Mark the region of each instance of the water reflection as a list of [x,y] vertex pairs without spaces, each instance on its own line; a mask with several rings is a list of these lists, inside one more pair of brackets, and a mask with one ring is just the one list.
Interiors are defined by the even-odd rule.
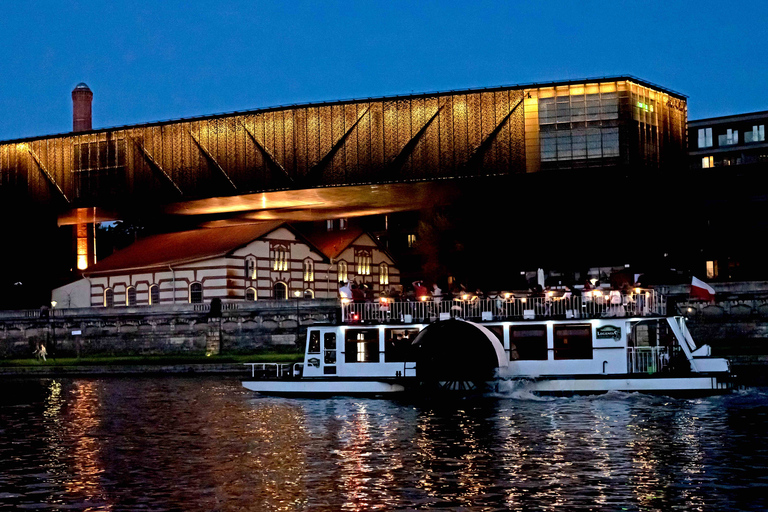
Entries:
[[698,400],[680,400],[623,394],[581,398],[498,397],[452,403],[349,399],[295,400],[257,397],[242,390],[235,379],[214,378],[24,380],[12,383],[16,392],[0,397],[0,509],[175,510],[486,510],[673,510],[766,510],[766,497],[748,492],[753,485],[768,486],[768,443],[762,434],[768,424],[768,396],[758,390],[745,394]]

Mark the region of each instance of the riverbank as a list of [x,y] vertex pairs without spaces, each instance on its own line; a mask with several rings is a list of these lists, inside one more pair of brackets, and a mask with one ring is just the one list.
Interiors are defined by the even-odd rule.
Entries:
[[265,362],[296,362],[302,360],[302,355],[297,353],[269,352],[256,354],[243,354],[219,356],[190,356],[184,357],[162,356],[145,356],[70,358],[49,358],[45,361],[33,359],[0,360],[0,377],[38,376],[137,375],[191,374],[222,374],[245,375],[249,370],[244,363]]

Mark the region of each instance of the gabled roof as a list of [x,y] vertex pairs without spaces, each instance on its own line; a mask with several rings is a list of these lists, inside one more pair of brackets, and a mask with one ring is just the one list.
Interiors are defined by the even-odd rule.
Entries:
[[155,235],[142,239],[104,259],[88,269],[83,273],[87,276],[125,271],[171,266],[225,255],[273,231],[282,225],[283,221],[274,221],[213,228],[209,228]]
[[[89,268],[83,274],[88,277],[99,275],[163,268],[227,255],[240,248],[268,234],[281,226],[291,231],[297,238],[327,259],[335,259],[365,232],[357,227],[339,231],[304,233],[299,229],[282,221],[271,221],[198,229],[150,236],[120,250]],[[375,238],[371,237],[375,244]]]
[[365,233],[361,228],[351,227],[345,230],[323,231],[316,231],[305,235],[319,251],[330,259],[334,260],[357,239]]

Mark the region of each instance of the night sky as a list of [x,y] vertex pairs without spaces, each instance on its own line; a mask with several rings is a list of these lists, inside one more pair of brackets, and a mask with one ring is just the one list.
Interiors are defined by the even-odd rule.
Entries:
[[0,60],[4,74],[0,80],[0,140],[72,131],[71,91],[78,82],[86,82],[94,92],[93,128],[100,128],[288,104],[630,74],[689,96],[689,119],[768,110],[766,40],[768,32],[768,1],[633,2],[629,1],[364,1],[328,2],[198,1],[16,1],[2,0],[0,20]]

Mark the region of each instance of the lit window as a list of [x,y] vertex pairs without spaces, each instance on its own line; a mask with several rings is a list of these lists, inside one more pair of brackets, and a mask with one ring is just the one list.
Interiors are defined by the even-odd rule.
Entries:
[[332,219],[328,219],[327,221],[326,219],[326,228],[328,232],[333,231],[334,226],[334,222]]
[[151,286],[150,287],[149,292],[150,305],[155,305],[160,303],[160,293],[159,286],[157,285],[153,285]]
[[704,128],[698,130],[698,147],[700,148],[713,147],[713,141],[712,128]]
[[303,298],[306,299],[314,299],[314,291],[311,289],[307,289],[305,290],[304,291]]
[[190,286],[190,303],[199,304],[203,303],[203,288],[201,283],[192,283]]
[[107,307],[113,307],[114,303],[114,293],[113,289],[109,288],[105,290],[104,295],[104,306]]
[[245,260],[244,265],[244,269],[245,279],[256,279],[257,275],[256,274],[256,261],[254,257],[249,256]]
[[708,279],[713,279],[717,277],[718,273],[717,262],[712,260],[706,262],[706,275]]
[[751,131],[745,132],[744,136],[745,140],[744,141],[745,143],[760,142],[765,142],[765,125],[754,125]]
[[273,271],[288,271],[288,254],[287,249],[281,246],[278,246],[273,249]]
[[738,130],[727,129],[726,133],[718,136],[718,145],[721,146],[738,144]]
[[348,221],[346,218],[342,218],[340,219],[339,220],[339,230],[346,230],[348,226]]
[[346,282],[348,279],[348,266],[346,262],[344,261],[339,261],[338,264],[338,281],[342,281]]
[[416,234],[408,234],[407,237],[407,244],[409,248],[413,248],[415,246],[416,242]]
[[126,293],[126,306],[136,306],[136,291],[135,287],[131,287],[133,286],[127,288]]
[[87,228],[87,224],[81,224],[77,226],[77,268],[80,270],[85,270],[88,265],[88,247]]
[[370,275],[371,271],[371,266],[372,258],[369,254],[363,253],[359,253],[356,258],[356,266],[358,275]]
[[256,299],[256,291],[254,288],[250,287],[246,289],[245,296],[245,300],[248,301],[255,301]]
[[379,284],[382,285],[388,285],[389,283],[389,277],[388,266],[386,263],[382,263],[379,268]]
[[303,267],[303,274],[305,282],[310,282],[314,281],[314,269],[312,260],[305,260]]
[[709,168],[714,167],[713,158],[713,156],[707,156],[702,158],[702,168]]

